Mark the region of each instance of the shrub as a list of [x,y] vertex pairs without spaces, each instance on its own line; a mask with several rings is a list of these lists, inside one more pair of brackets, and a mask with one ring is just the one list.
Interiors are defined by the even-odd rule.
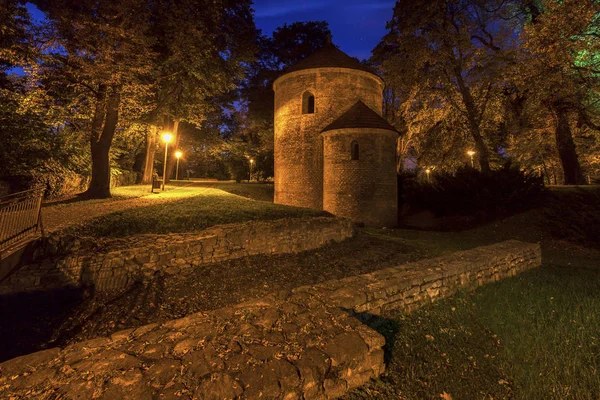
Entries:
[[438,217],[453,216],[471,216],[475,215],[487,217],[496,216],[522,211],[534,205],[536,201],[540,199],[545,190],[542,177],[521,170],[506,163],[501,169],[483,172],[468,166],[459,168],[455,173],[441,172],[432,174],[431,182],[426,182],[418,179],[415,173],[405,174],[399,177],[399,200],[409,213],[428,210]]

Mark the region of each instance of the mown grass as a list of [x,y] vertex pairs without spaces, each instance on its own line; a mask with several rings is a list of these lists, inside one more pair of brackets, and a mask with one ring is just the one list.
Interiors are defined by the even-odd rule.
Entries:
[[[137,185],[133,185],[117,187],[111,189],[112,200],[120,200],[124,199],[137,198],[150,195],[152,194],[151,189],[151,185],[143,184],[139,184]],[[168,191],[182,187],[189,186],[191,183],[188,181],[174,181],[174,180],[165,185],[165,191]],[[153,191],[157,193],[161,192],[160,188]]]
[[[72,195],[65,198],[46,200],[42,206],[47,207],[66,206],[70,204],[98,204],[113,201],[117,201],[143,197],[152,195],[151,185],[147,184],[137,184],[135,185],[121,186],[119,187],[111,188],[111,197],[104,199],[91,199],[78,195]],[[191,185],[191,181],[172,181],[165,186],[165,192]],[[153,194],[157,194],[163,192],[159,189],[155,189]]]
[[600,393],[600,239],[597,235],[600,224],[600,189],[596,187],[552,188],[545,202],[541,207],[472,229],[458,232],[443,232],[408,230],[368,230],[370,234],[381,235],[427,251],[431,255],[440,255],[510,239],[541,243],[543,267],[497,283],[487,285],[472,293],[463,293],[423,308],[409,315],[398,313],[390,315],[376,328],[387,336],[389,364],[386,375],[349,395],[349,399],[505,399],[599,399]]
[[274,185],[270,183],[221,183],[214,187],[239,196],[253,199],[255,200],[273,202],[274,200]]
[[348,399],[437,399],[442,398],[465,399],[600,399],[600,275],[598,270],[569,269],[546,266],[510,279],[482,287],[472,294],[464,293],[423,308],[409,315],[399,313],[390,315],[388,321],[377,328],[388,336],[390,362],[386,374],[380,379],[349,394]]
[[121,211],[108,214],[91,220],[78,227],[68,228],[66,232],[82,236],[103,237],[122,237],[134,234],[155,233],[159,234],[194,231],[218,224],[241,222],[252,220],[270,220],[291,217],[302,217],[330,215],[324,212],[309,209],[277,205],[262,201],[257,201],[230,194],[215,188],[197,188],[198,194],[192,197],[148,206],[136,207]]

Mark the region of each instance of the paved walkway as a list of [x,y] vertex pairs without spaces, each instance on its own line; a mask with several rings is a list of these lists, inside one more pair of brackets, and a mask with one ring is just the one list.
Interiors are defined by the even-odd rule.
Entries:
[[87,200],[85,201],[54,205],[43,207],[42,212],[42,219],[45,232],[52,232],[63,229],[70,226],[76,225],[91,219],[114,212],[136,207],[148,206],[182,199],[199,195],[203,192],[202,182],[191,182],[189,186],[175,188],[164,192],[149,194],[143,197],[119,200],[111,199]]

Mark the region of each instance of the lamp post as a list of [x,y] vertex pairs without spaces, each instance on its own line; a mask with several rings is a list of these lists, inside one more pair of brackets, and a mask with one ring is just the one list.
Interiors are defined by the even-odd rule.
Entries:
[[431,170],[432,169],[428,168],[424,171],[426,172],[427,180],[428,184],[430,181],[430,176]]
[[252,177],[252,173],[254,160],[252,159],[250,159],[249,162],[250,162],[250,166],[249,181],[250,182]]
[[162,191],[166,190],[165,189],[166,178],[167,164],[168,147],[168,143],[172,140],[173,136],[172,134],[168,132],[164,132],[162,135],[162,139],[165,143],[165,154],[164,159],[163,174],[163,178]]
[[470,156],[471,164],[472,168],[474,168],[474,163],[473,156],[475,155],[475,151],[470,150],[466,153]]
[[178,180],[178,179],[179,161],[182,156],[182,152],[178,150],[175,154],[177,160],[176,169],[176,180]]

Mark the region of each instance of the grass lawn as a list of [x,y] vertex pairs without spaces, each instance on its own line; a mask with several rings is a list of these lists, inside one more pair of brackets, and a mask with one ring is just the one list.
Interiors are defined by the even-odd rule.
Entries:
[[384,377],[350,394],[348,399],[435,399],[446,393],[454,399],[600,399],[600,273],[596,270],[569,269],[546,266],[510,279],[482,287],[472,294],[464,293],[421,309],[409,315],[398,313],[389,315],[387,321],[383,321],[378,329],[387,336],[389,363]]
[[227,192],[256,200],[273,202],[274,198],[274,185],[269,183],[263,184],[254,183],[250,184],[244,184],[242,183],[238,184],[230,183],[226,183],[228,184],[219,185],[218,188]]
[[248,198],[256,200],[273,202],[274,198],[274,185],[271,183],[244,183],[216,182],[214,183],[208,183],[202,184],[208,187],[214,187],[229,193]]
[[[44,201],[43,206],[46,207],[62,206],[72,204],[98,204],[110,201],[126,200],[127,199],[138,198],[151,195],[151,185],[147,184],[136,184],[111,188],[111,193],[112,197],[107,199],[84,199],[75,195],[71,195],[63,198]],[[165,185],[165,191],[176,189],[190,185],[191,181],[172,181]],[[161,192],[159,190],[155,189],[155,193]]]
[[516,239],[542,243],[543,267],[503,281],[484,286],[472,293],[461,293],[407,315],[399,312],[388,315],[373,326],[387,337],[387,357],[389,361],[386,374],[370,384],[351,393],[347,399],[505,399],[600,399],[600,246],[595,233],[600,225],[600,189],[596,188],[554,188],[543,207],[474,229],[460,232],[442,232],[407,230],[368,231],[373,234],[421,248],[432,254],[442,254],[508,239]]
[[[110,199],[117,200],[136,198],[151,195],[151,185],[147,184],[138,184],[140,185],[135,185],[116,187],[111,189],[112,198]],[[187,181],[177,181],[173,180],[165,185],[165,191],[168,191],[182,187],[189,186],[191,182]],[[154,192],[160,192],[160,189],[155,189]]]
[[204,187],[194,189],[198,192],[192,197],[160,204],[130,208],[95,218],[77,227],[68,228],[67,232],[82,236],[105,237],[122,237],[134,234],[155,233],[167,233],[186,232],[203,229],[213,225],[240,222],[252,220],[267,220],[291,217],[302,217],[330,215],[325,212],[302,208],[284,206],[262,201],[257,201],[234,195],[215,188],[208,188]]

